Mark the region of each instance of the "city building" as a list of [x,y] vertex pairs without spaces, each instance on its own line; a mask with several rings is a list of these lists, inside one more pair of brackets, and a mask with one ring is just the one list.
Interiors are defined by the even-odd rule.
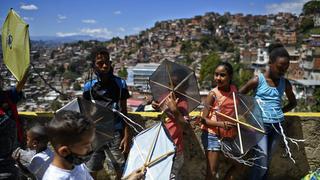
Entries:
[[133,81],[134,87],[140,90],[144,91],[148,91],[149,87],[148,82],[149,78],[156,69],[157,69],[160,64],[156,63],[139,63],[132,69],[133,75]]

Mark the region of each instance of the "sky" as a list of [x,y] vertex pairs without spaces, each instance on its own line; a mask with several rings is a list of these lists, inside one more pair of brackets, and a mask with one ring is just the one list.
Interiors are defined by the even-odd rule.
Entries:
[[297,14],[301,13],[302,5],[309,0],[71,0],[30,0],[26,1],[20,0],[0,0],[0,27],[4,23],[9,9],[12,8],[22,17],[29,26],[29,31],[31,36],[55,36],[64,37],[74,35],[89,35],[98,38],[104,38],[109,39],[116,36],[123,37],[127,35],[137,34],[142,30],[153,27],[155,22],[172,19],[185,18],[190,18],[196,15],[203,15],[207,12],[216,12],[222,14],[226,12],[258,15],[259,14],[268,14],[282,12],[289,12]]

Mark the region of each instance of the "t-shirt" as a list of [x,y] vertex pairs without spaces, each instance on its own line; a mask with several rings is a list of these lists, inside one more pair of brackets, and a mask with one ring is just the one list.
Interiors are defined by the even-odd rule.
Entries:
[[[174,117],[171,113],[167,113],[168,117],[166,120],[165,125],[165,126],[169,132],[170,135],[177,149],[177,153],[182,152],[184,147],[183,144],[183,129],[179,124],[174,118]],[[188,104],[184,97],[180,97],[178,102],[177,103],[177,107],[181,114],[184,118],[186,120],[188,120],[189,117],[187,109],[188,109]]]
[[43,176],[43,180],[93,180],[93,179],[89,173],[87,167],[83,164],[76,166],[71,170],[62,169],[51,164],[50,165]]
[[[117,110],[121,110],[119,101],[128,99],[130,97],[129,92],[127,88],[126,82],[122,79],[116,76],[113,76],[112,81],[111,79],[110,84],[104,85],[102,82],[95,79],[86,83],[85,82],[84,88],[83,97],[88,100],[89,100],[93,99],[101,102],[107,106],[111,108],[113,108]],[[115,118],[114,125],[115,130],[122,130],[124,126],[122,118],[118,116],[118,117]]]
[[51,148],[47,148],[47,149],[36,154],[35,154],[31,160],[30,164],[28,167],[28,168],[36,177],[36,178],[40,180],[43,176],[53,159],[54,155],[54,153],[49,149]]

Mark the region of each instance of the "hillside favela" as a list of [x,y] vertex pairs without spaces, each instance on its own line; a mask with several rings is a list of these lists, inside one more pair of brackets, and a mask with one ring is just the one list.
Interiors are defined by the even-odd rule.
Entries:
[[[1,1],[0,23],[2,44],[0,51],[0,179],[126,179],[130,180],[149,179],[158,180],[175,179],[197,180],[224,179],[298,179],[313,180],[320,179],[320,0],[300,0],[263,2],[254,0],[244,7],[241,3],[209,1],[201,2],[202,7],[192,5],[195,1],[172,3],[175,10],[165,7],[171,5],[169,0],[160,13],[156,12],[148,19],[153,10],[133,9],[148,1],[126,3],[94,1],[90,2],[59,2],[55,5],[49,1],[34,3],[5,2]],[[69,11],[62,7],[75,6],[86,6],[91,14],[76,21],[86,25],[81,28],[71,20],[83,10]],[[125,16],[125,10],[118,10],[122,7],[132,13],[141,15],[141,23],[138,15],[121,23],[121,16]],[[113,22],[118,33],[110,28],[93,28]],[[110,12],[98,12],[98,6],[113,8]],[[20,25],[10,26],[10,21],[25,24],[26,30]],[[100,15],[109,13],[110,16],[97,20]],[[28,33],[14,36],[14,31]],[[19,79],[16,68],[23,72]],[[55,34],[45,33],[57,28]],[[259,11],[264,6],[269,11]],[[159,10],[165,4],[159,3]],[[135,26],[129,27],[136,22],[140,24]],[[140,8],[150,8],[147,4]],[[22,65],[27,64],[24,71]]]

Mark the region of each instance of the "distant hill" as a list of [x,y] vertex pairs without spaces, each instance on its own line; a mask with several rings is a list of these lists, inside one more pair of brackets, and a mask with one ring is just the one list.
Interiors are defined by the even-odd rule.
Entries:
[[90,36],[84,35],[77,35],[73,36],[62,37],[52,36],[31,36],[31,40],[36,41],[50,41],[54,43],[66,43],[75,42],[81,40],[85,41],[94,40],[102,41],[106,41],[109,39],[102,38],[98,38]]

